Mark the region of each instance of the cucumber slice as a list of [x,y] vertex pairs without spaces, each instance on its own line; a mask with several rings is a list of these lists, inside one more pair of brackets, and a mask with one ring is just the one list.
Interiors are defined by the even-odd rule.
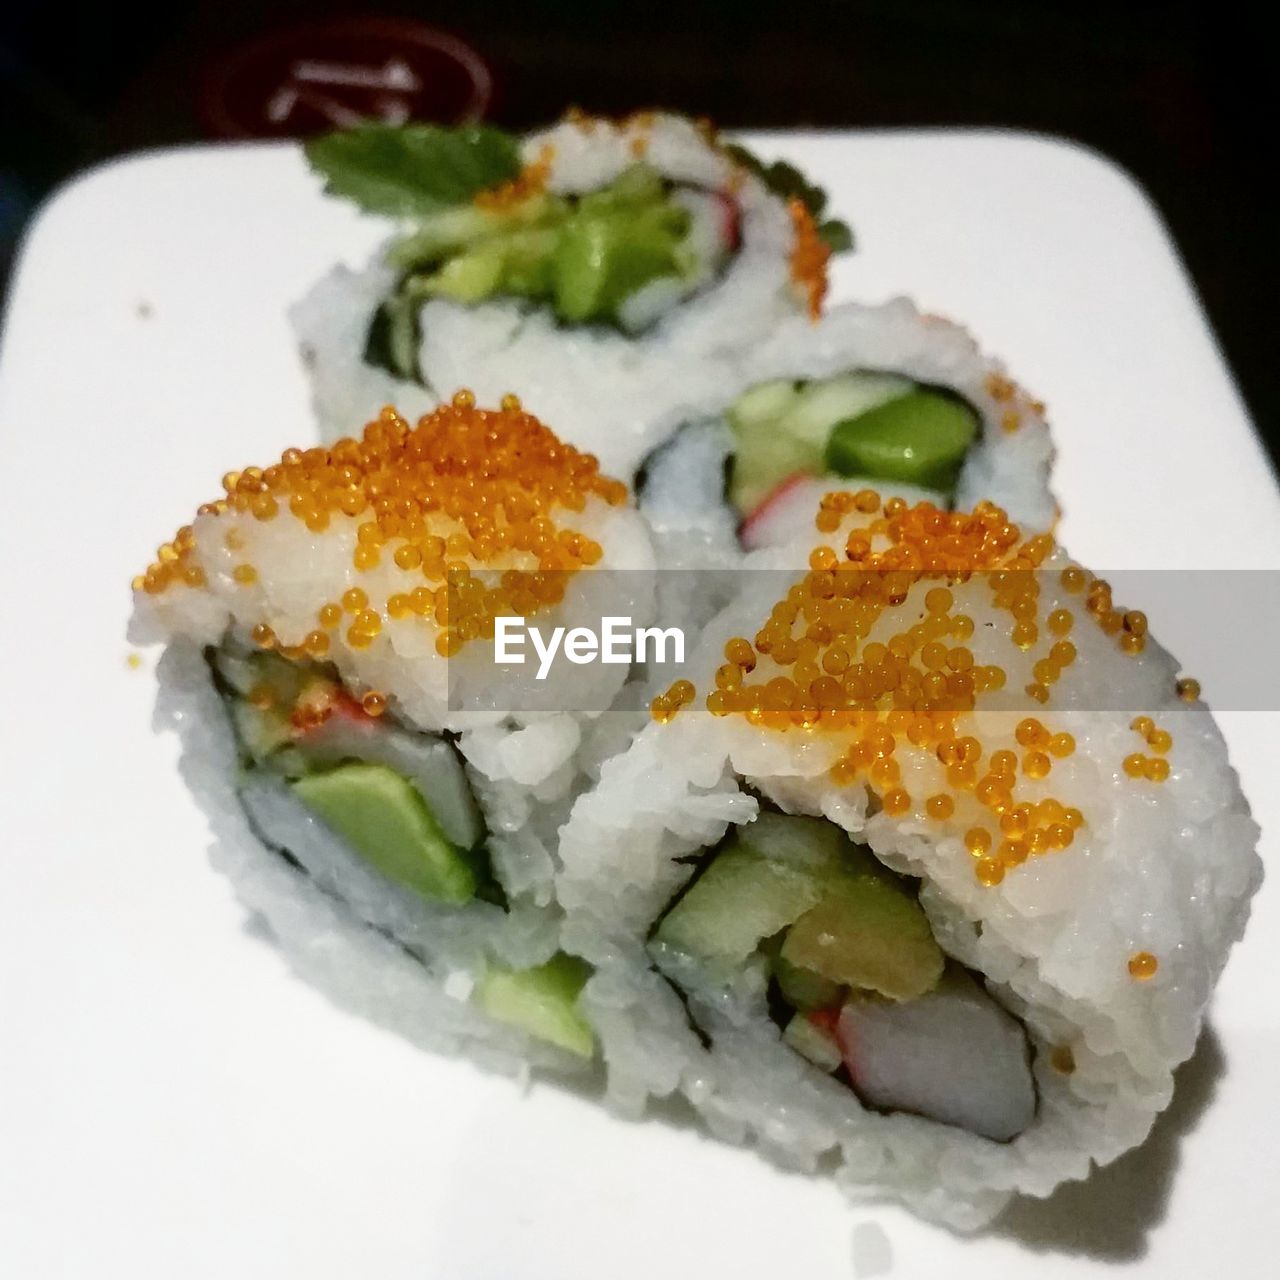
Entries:
[[732,460],[728,490],[729,501],[741,518],[749,517],[779,485],[783,480],[799,472],[814,475],[821,471],[823,455],[821,448],[782,433],[774,426],[759,425],[746,429],[735,428],[736,444]]
[[494,215],[475,206],[465,206],[442,211],[418,224],[412,233],[393,244],[387,251],[387,263],[408,271],[433,266],[448,255],[488,238],[502,225]]
[[290,741],[291,729],[288,717],[276,709],[260,709],[239,698],[229,698],[228,702],[236,737],[244,751],[255,763],[260,762]]
[[654,940],[683,954],[705,961],[732,966],[741,965],[756,950],[760,942],[790,925],[819,902],[821,891],[819,879],[810,872],[774,861],[735,842],[716,855],[712,863],[660,922]]
[[219,649],[212,654],[212,660],[220,677],[237,693],[245,697],[260,686],[269,689],[277,706],[292,706],[304,686],[312,677],[309,672],[277,654],[265,651],[245,654]]
[[918,389],[838,423],[831,432],[825,455],[827,469],[843,476],[865,476],[946,491],[952,490],[963,460],[978,431],[979,419],[972,408],[954,396],[928,389]]
[[430,899],[454,903],[465,903],[475,895],[476,877],[459,850],[446,836],[418,790],[401,774],[380,764],[348,763],[326,772],[307,774],[289,783],[295,796],[360,855],[390,879]]
[[666,198],[662,175],[652,166],[642,163],[637,163],[622,171],[611,183],[597,191],[585,194],[580,201],[580,208],[589,211],[611,211],[661,203]]
[[811,382],[797,389],[794,383],[779,380],[761,384],[740,397],[727,416],[735,435],[735,450],[728,497],[741,516],[748,516],[788,477],[798,473],[818,475],[829,469],[825,462],[829,436],[837,423],[908,393],[914,384],[893,375],[854,373]]
[[505,264],[505,251],[500,239],[486,242],[447,260],[435,274],[420,281],[420,291],[428,296],[439,296],[465,304],[480,302],[494,295],[503,283]]
[[578,958],[561,953],[535,969],[516,971],[493,967],[488,968],[477,984],[472,997],[476,1004],[491,1016],[576,1055],[589,1059],[594,1055],[595,1040],[593,1031],[578,1007],[578,998],[591,972],[590,967]]
[[755,427],[767,427],[772,429],[796,403],[800,394],[794,382],[786,379],[778,379],[756,385],[740,396],[727,413],[728,420],[735,432],[746,433]]
[[858,417],[912,392],[914,385],[910,380],[893,375],[870,373],[853,373],[811,382],[802,389],[795,404],[777,424],[776,429],[823,450],[834,427],[843,420]]
[[418,312],[424,297],[422,277],[410,277],[378,309],[371,324],[364,356],[365,361],[387,369],[398,377],[409,380],[419,380],[418,358],[420,339]]
[[566,219],[570,211],[563,198],[543,195],[525,200],[508,208],[499,210],[470,205],[445,209],[420,221],[411,233],[391,246],[386,254],[389,265],[410,271],[433,268],[450,255],[492,239],[518,233],[529,228],[553,227]]
[[842,1057],[838,1042],[835,1037],[814,1024],[805,1014],[799,1013],[790,1020],[783,1032],[783,1041],[816,1066],[829,1073],[836,1071],[841,1066]]

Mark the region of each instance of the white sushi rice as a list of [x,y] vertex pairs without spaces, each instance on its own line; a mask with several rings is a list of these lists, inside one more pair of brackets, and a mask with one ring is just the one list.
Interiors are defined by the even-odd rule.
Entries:
[[[925,820],[922,798],[946,787],[934,752],[898,744],[903,787],[916,799],[914,811],[898,819],[873,810],[864,786],[839,787],[827,775],[843,744],[841,735],[755,729],[739,716],[713,717],[696,702],[667,724],[647,726],[628,751],[605,764],[597,787],[578,801],[561,836],[558,894],[567,913],[564,944],[598,966],[583,998],[603,1043],[612,1105],[638,1115],[649,1099],[683,1092],[718,1136],[754,1144],[785,1163],[808,1169],[832,1158],[851,1198],[898,1198],[925,1215],[966,1230],[987,1222],[1015,1192],[1043,1196],[1139,1143],[1170,1099],[1175,1067],[1191,1055],[1214,982],[1244,923],[1262,872],[1255,848],[1258,832],[1209,712],[1175,695],[1176,662],[1154,642],[1130,657],[1090,621],[1071,633],[1080,654],[1037,715],[1056,732],[1073,733],[1077,749],[1042,782],[1019,781],[1024,800],[1052,795],[1088,815],[1071,848],[1015,867],[995,888],[979,884],[962,836],[966,823]],[[785,1046],[764,1005],[764,972],[748,970],[729,992],[688,983],[690,1012],[713,1041],[707,1049],[671,985],[654,971],[644,945],[649,929],[693,870],[685,859],[757,815],[757,793],[785,812],[822,815],[843,827],[894,870],[922,880],[921,903],[945,952],[985,978],[991,994],[1023,1021],[1032,1042],[1040,1109],[1031,1127],[1004,1145],[917,1116],[869,1112],[853,1093]],[[688,672],[704,696],[729,636],[753,635],[786,582],[744,576],[743,596],[710,625]],[[1009,616],[992,608],[989,592],[977,580],[951,589],[975,625],[971,645],[976,663],[1001,663],[1014,690],[1030,678],[1031,659],[1008,640]],[[1128,779],[1120,763],[1140,742],[1129,725],[1138,710],[1173,733],[1170,779],[1160,786]],[[1026,709],[984,710],[981,703],[970,727],[990,750],[1015,746],[1013,732]],[[867,639],[882,639],[923,612],[924,581],[877,627]],[[1052,593],[1067,557],[1059,550],[1041,577],[1044,610],[1071,602]],[[1159,974],[1147,983],[1129,977],[1127,959],[1141,950],[1159,957]],[[773,565],[802,565],[806,547],[773,553]],[[1054,1070],[1049,1053],[1069,1046],[1075,1071]]]
[[548,309],[510,300],[469,306],[437,298],[422,306],[420,366],[427,389],[368,368],[362,360],[369,324],[393,282],[382,249],[362,271],[339,266],[292,309],[291,316],[313,383],[314,403],[324,440],[351,434],[389,402],[410,414],[465,385],[492,403],[515,389],[529,409],[554,425],[562,438],[599,456],[605,471],[629,480],[647,454],[680,424],[723,407],[721,359],[760,340],[803,305],[789,275],[794,229],[785,203],[713,145],[685,118],[659,114],[647,120],[566,122],[523,140],[524,160],[534,163],[547,145],[554,149],[548,189],[559,194],[586,193],[608,184],[641,158],[670,180],[709,191],[732,192],[741,212],[741,244],[720,276],[634,337],[602,326],[562,326]]
[[395,286],[396,272],[382,262],[381,251],[366,268],[356,271],[340,264],[327,274],[290,311],[290,320],[298,337],[300,357],[310,382],[313,406],[323,426],[322,437],[327,440],[357,435],[364,424],[375,417],[384,405],[393,405],[412,422],[437,404],[439,399],[417,383],[399,379],[385,369],[364,362],[363,354],[374,315]]

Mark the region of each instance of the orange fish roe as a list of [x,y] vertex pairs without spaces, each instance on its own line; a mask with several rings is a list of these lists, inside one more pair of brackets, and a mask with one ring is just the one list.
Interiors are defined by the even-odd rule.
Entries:
[[[650,133],[658,121],[659,113],[657,108],[640,108],[629,113],[619,119],[618,126],[624,132],[637,130]],[[693,122],[708,140],[714,137],[715,128],[704,116]]]
[[1004,402],[1012,399],[1016,393],[1016,384],[1008,378],[996,373],[992,373],[987,376],[985,383],[988,394],[998,402]]
[[1182,677],[1176,681],[1176,692],[1179,698],[1187,702],[1193,702],[1199,699],[1201,695],[1201,687],[1198,680],[1188,677]]
[[997,373],[991,373],[985,379],[985,388],[988,394],[1000,407],[999,420],[1002,430],[1008,433],[1017,432],[1023,425],[1027,415],[1042,416],[1045,411],[1045,404],[1028,396],[1012,379]]
[[[404,589],[374,601],[364,587],[349,587],[338,601],[320,599],[312,616],[324,630],[305,632],[294,644],[282,643],[265,620],[251,625],[252,641],[261,648],[280,648],[284,656],[319,656],[329,650],[328,631],[340,632],[352,648],[367,649],[384,629],[384,619],[420,620],[437,628],[436,649],[446,657],[470,640],[492,634],[494,617],[531,614],[562,599],[565,576],[600,561],[600,544],[558,521],[581,510],[593,496],[615,506],[626,500],[627,486],[601,474],[596,459],[565,444],[509,395],[498,410],[478,409],[470,392],[463,391],[412,426],[389,408],[366,427],[361,440],[341,439],[328,448],[287,449],[278,464],[225,475],[226,498],[202,506],[199,518],[293,519],[317,533],[342,520],[355,523],[354,569],[368,570],[372,558],[402,580]],[[165,545],[134,586],[152,596],[177,588],[208,589],[201,573],[194,581],[196,537],[190,524]],[[257,568],[246,561],[233,569],[234,581],[247,585],[258,580]],[[272,513],[263,515],[263,494],[273,497]]]
[[1127,777],[1161,783],[1167,780],[1171,772],[1168,760],[1162,758],[1173,748],[1173,736],[1165,730],[1160,729],[1150,717],[1141,715],[1131,720],[1130,729],[1142,736],[1155,755],[1147,756],[1140,752],[1130,753],[1122,760],[1122,768]]
[[535,196],[542,194],[546,189],[555,157],[555,148],[549,144],[543,144],[535,160],[524,166],[515,178],[496,187],[477,192],[472,201],[478,208],[496,212],[508,211]]
[[[652,109],[637,110],[619,118],[590,115],[580,107],[570,106],[561,118],[564,123],[571,125],[585,136],[592,136],[599,127],[612,128],[623,134],[631,134],[626,143],[630,154],[637,159],[643,159],[648,153],[651,143],[651,134],[658,121],[659,111]],[[718,133],[716,126],[707,118],[699,117],[690,122],[709,145],[717,145]]]
[[696,688],[688,679],[679,679],[672,684],[666,692],[655,697],[650,704],[650,713],[652,718],[659,723],[667,723],[679,712],[682,707],[691,704],[696,697]]
[[[853,524],[842,545],[820,545],[810,554],[809,569],[772,607],[756,635],[730,637],[704,705],[716,716],[739,716],[766,730],[840,733],[841,741],[829,775],[838,786],[862,785],[875,795],[879,810],[892,818],[913,813],[931,822],[957,824],[980,884],[996,886],[1013,867],[1072,846],[1085,816],[1042,792],[1057,763],[1075,755],[1076,739],[1029,715],[1016,724],[1016,751],[964,731],[967,716],[1007,681],[1003,667],[978,663],[971,647],[974,619],[960,610],[954,588],[980,572],[996,609],[1007,614],[1010,644],[1019,628],[1040,629],[1044,609],[1037,570],[1056,550],[1047,533],[1025,538],[999,507],[983,502],[971,513],[942,511],[928,502],[914,506],[864,490],[824,495],[814,523],[827,535]],[[1044,693],[1076,659],[1075,645],[1054,637],[1071,630],[1059,621],[1045,639]],[[927,768],[931,756],[938,781],[916,795],[905,784],[906,768]],[[666,722],[683,706],[668,694],[654,700],[653,718]],[[902,620],[891,634],[883,626]]]
[[820,317],[828,286],[827,268],[832,250],[820,237],[815,219],[800,197],[794,197],[787,203],[795,234],[795,239],[790,260],[790,273],[792,281],[803,292],[810,317],[816,321]]
[[1146,981],[1154,977],[1158,970],[1159,964],[1157,957],[1150,952],[1140,951],[1130,956],[1127,966],[1129,974],[1137,981]]
[[1072,1074],[1076,1068],[1074,1053],[1070,1045],[1057,1045],[1050,1051],[1050,1063],[1054,1070],[1062,1074]]

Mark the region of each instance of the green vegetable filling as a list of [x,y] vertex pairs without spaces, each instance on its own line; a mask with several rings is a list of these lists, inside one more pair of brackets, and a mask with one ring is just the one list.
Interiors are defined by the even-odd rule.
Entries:
[[[247,769],[266,769],[281,776],[297,800],[346,842],[354,852],[389,879],[433,901],[461,905],[478,896],[500,897],[482,857],[450,838],[440,817],[417,783],[387,764],[348,757],[349,734],[357,744],[366,736],[407,732],[360,715],[327,665],[294,663],[270,652],[239,653],[224,649],[207,652],[217,688],[229,711]],[[561,952],[542,965],[524,970],[487,966],[471,996],[486,1013],[580,1058],[594,1057],[595,1036],[579,1006],[579,996],[592,970],[586,962]],[[472,796],[457,793],[467,785],[451,749],[442,743],[434,745],[457,771],[445,767],[434,781],[434,794],[448,800],[455,828],[466,830]],[[321,742],[328,721],[318,714],[327,708],[331,718],[348,722]]]
[[475,895],[476,880],[461,851],[445,836],[434,814],[409,780],[385,765],[351,762],[326,771],[307,774],[291,782],[292,792],[305,806],[346,841],[353,850],[390,879],[434,901],[465,903]]
[[533,195],[508,208],[469,207],[449,209],[426,220],[389,250],[389,261],[403,272],[396,290],[379,311],[370,332],[365,358],[405,378],[417,378],[418,316],[422,304],[435,297],[472,305],[500,295],[548,304],[559,319],[567,323],[624,325],[624,304],[648,284],[668,278],[679,289],[692,289],[707,266],[687,244],[692,216],[653,168],[639,163],[626,170],[610,186],[580,197]]
[[484,972],[473,993],[474,1002],[491,1016],[580,1057],[592,1058],[595,1046],[594,1034],[579,1006],[579,996],[591,972],[590,967],[581,959],[560,953],[544,964],[532,969],[516,971],[491,966]]
[[[432,901],[460,904],[478,896],[501,902],[501,890],[494,884],[482,848],[483,824],[460,763],[449,744],[370,717],[345,692],[330,668],[317,664],[297,664],[270,653],[241,654],[219,649],[209,655],[216,682],[229,713],[248,771],[263,770],[282,778],[298,801],[341,838],[360,857],[386,877]],[[402,761],[417,776],[409,777],[397,765]]]
[[943,504],[950,505],[961,466],[979,432],[980,420],[974,408],[947,390],[922,386],[896,375],[862,372],[803,382],[780,380],[757,385],[738,399],[727,414],[736,445],[729,483],[729,499],[744,519],[763,507],[780,486],[796,475],[830,475],[913,486],[934,492]]
[[660,920],[651,943],[659,958],[672,955],[695,964],[714,981],[727,981],[756,957],[768,966],[776,995],[788,1011],[783,1020],[802,1053],[815,1044],[824,1052],[818,1027],[822,1014],[838,1010],[851,993],[897,1001],[912,1000],[934,989],[943,975],[944,958],[910,881],[887,870],[865,847],[854,844],[840,828],[822,819],[762,812],[756,822],[739,828],[716,850],[700,874]]
[[[396,126],[372,122],[306,141],[304,152],[329,193],[352,200],[366,211],[411,222],[414,228],[392,246],[387,259],[401,274],[395,289],[373,318],[367,338],[364,360],[403,378],[421,381],[419,315],[425,301],[440,297],[471,305],[500,295],[544,303],[565,323],[614,325],[631,330],[641,328],[663,309],[662,301],[629,313],[626,303],[655,281],[671,281],[671,298],[687,297],[717,270],[736,242],[736,212],[717,194],[673,186],[648,164],[636,163],[599,192],[567,197],[535,192],[505,204],[476,202],[474,197],[516,180],[523,166],[519,138],[488,125],[447,128],[423,124]],[[814,216],[821,237],[836,252],[852,247],[852,237],[845,223],[823,218],[827,195],[786,162],[764,163],[740,146],[727,146],[724,151],[783,199],[799,198]],[[693,230],[691,209],[700,210],[701,230]]]

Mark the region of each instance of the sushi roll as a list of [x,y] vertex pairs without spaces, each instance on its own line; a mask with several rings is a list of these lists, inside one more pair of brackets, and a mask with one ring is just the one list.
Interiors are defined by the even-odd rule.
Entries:
[[651,556],[647,535],[623,484],[602,474],[595,460],[563,444],[511,396],[496,410],[478,409],[467,391],[412,426],[388,409],[355,438],[325,448],[291,449],[271,465],[226,474],[221,497],[204,504],[135,581],[134,641],[164,643],[158,722],[180,733],[185,771],[214,824],[216,860],[249,908],[261,914],[297,968],[342,1002],[398,1027],[423,1044],[462,1048],[508,1070],[589,1063],[593,1040],[575,1005],[585,968],[558,952],[558,911],[553,898],[555,834],[577,785],[583,729],[612,702],[627,675],[625,666],[573,668],[574,700],[549,678],[551,707],[535,706],[518,668],[504,673],[489,658],[496,617],[521,617],[545,623],[593,617],[627,590],[636,616],[645,617]]
[[1107,584],[1074,563],[1051,535],[1022,530],[992,503],[952,512],[864,490],[824,494],[805,542],[775,550],[769,567],[742,573],[739,597],[709,625],[684,675],[653,700],[650,723],[575,805],[560,840],[563,945],[595,968],[581,1000],[603,1044],[613,1106],[638,1115],[652,1098],[684,1095],[715,1133],[805,1169],[828,1168],[853,1198],[891,1198],[958,1229],[980,1227],[1016,1193],[1040,1197],[1141,1142],[1171,1096],[1174,1068],[1192,1054],[1210,995],[1261,879],[1256,828],[1212,716],[1138,611],[1118,607]]
[[883,494],[965,508],[983,499],[995,501],[1019,522],[1034,529],[1050,529],[1058,513],[1048,482],[1053,450],[1043,404],[1025,391],[959,325],[921,312],[906,298],[875,306],[848,304],[832,309],[815,325],[787,321],[740,360],[726,383],[721,412],[687,425],[649,459],[639,483],[642,507],[660,539],[734,560],[737,550],[781,544],[804,532],[823,493],[836,484],[873,485]]
[[520,140],[490,128],[367,125],[308,143],[308,157],[331,191],[399,224],[399,230],[360,271],[337,266],[292,312],[324,437],[338,436],[388,402],[419,412],[464,381],[487,401],[513,387],[570,442],[597,455],[607,471],[629,481],[641,460],[680,422],[717,407],[719,359],[760,339],[787,316],[817,317],[824,301],[828,255],[849,243],[848,228],[824,217],[825,196],[786,164],[763,165],[747,152],[722,142],[709,126],[672,114],[644,113],[617,122],[579,115]]

